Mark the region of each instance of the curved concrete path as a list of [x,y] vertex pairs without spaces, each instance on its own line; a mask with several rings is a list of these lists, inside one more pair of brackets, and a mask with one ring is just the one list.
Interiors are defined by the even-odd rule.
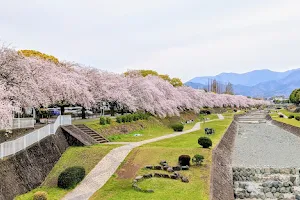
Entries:
[[221,120],[225,119],[223,118],[225,117],[221,114],[217,114],[218,118]]
[[[104,185],[115,172],[123,161],[133,148],[149,143],[159,141],[165,139],[172,138],[181,135],[200,130],[200,124],[199,122],[194,125],[192,129],[185,131],[181,132],[177,132],[159,137],[146,140],[138,142],[126,143],[126,145],[116,148],[110,151],[92,170],[77,187],[66,195],[62,200],[87,200],[98,190]],[[122,143],[113,143],[116,144],[125,144],[121,142]]]
[[288,117],[284,114],[280,112],[278,112],[278,114],[283,116],[283,118],[288,119]]

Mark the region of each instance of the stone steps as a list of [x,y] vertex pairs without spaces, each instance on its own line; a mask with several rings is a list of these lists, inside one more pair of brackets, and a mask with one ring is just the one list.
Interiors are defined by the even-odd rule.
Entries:
[[76,126],[76,127],[86,134],[93,138],[96,142],[97,143],[104,143],[109,142],[106,138],[101,135],[93,130],[87,127],[87,126],[83,124],[79,124],[74,126]]

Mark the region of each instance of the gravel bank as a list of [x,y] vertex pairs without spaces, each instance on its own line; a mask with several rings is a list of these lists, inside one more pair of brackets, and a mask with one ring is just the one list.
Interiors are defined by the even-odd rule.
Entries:
[[300,138],[276,126],[269,123],[253,124],[246,124],[240,123],[238,127],[238,133],[236,137],[232,160],[232,165],[235,167],[272,167],[276,168],[293,167],[300,167]]

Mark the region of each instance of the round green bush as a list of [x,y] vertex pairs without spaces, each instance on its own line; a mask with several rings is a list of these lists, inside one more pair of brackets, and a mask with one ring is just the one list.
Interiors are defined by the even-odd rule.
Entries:
[[111,118],[110,117],[106,117],[106,124],[111,124]]
[[58,187],[60,188],[67,189],[74,188],[78,183],[82,181],[85,176],[85,170],[83,167],[77,166],[72,167],[68,168],[61,173],[58,178]]
[[197,165],[199,165],[203,162],[204,158],[202,155],[197,154],[192,158],[192,162],[196,164]]
[[191,159],[189,155],[181,155],[180,157],[179,155],[178,161],[179,165],[184,166],[190,166],[190,161]]
[[48,199],[48,195],[47,192],[42,191],[38,191],[36,192],[35,192],[33,196],[33,200],[47,200]]
[[179,132],[183,130],[184,129],[184,125],[180,123],[176,123],[178,124],[174,124],[171,126],[174,131]]
[[100,125],[105,125],[106,124],[106,120],[105,117],[100,117]]
[[212,146],[212,142],[210,138],[206,137],[200,137],[198,140],[198,144],[204,148],[208,148]]
[[296,116],[295,119],[298,121],[300,121],[300,116]]
[[290,116],[287,118],[292,119],[294,118],[294,115],[288,115]]

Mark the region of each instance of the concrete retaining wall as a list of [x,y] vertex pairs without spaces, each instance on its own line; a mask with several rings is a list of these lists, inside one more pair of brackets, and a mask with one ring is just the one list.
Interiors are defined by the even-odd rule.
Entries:
[[0,160],[0,200],[12,200],[16,196],[27,192],[39,186],[44,180],[66,149],[71,145],[70,140],[67,140],[66,136],[70,137],[64,133],[60,127],[55,134],[47,137],[35,144],[22,151],[18,152],[16,155],[5,158],[2,160]]
[[292,133],[297,136],[300,137],[300,127],[296,127],[282,122],[277,121],[272,119],[270,115],[267,115],[266,119],[271,121],[271,123],[287,131]]
[[235,120],[238,116],[235,116],[235,119],[228,128],[226,132],[223,136],[219,144],[213,149],[212,156],[211,180],[210,185],[210,199],[213,200],[234,200],[233,183],[233,178],[231,162],[232,153],[236,134],[237,132],[237,123]]

